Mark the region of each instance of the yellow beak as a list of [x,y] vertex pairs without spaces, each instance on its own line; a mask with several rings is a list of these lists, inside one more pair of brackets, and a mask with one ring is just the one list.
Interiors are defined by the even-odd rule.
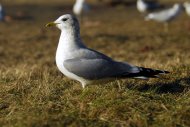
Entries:
[[51,23],[46,24],[46,27],[50,27],[55,26],[59,23],[49,22]]

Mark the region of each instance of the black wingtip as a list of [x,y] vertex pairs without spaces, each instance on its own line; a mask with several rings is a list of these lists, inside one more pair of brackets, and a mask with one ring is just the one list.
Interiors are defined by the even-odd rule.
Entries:
[[168,71],[164,71],[165,74],[171,73]]
[[167,74],[171,72],[168,71],[163,71],[159,74]]
[[[159,74],[166,74],[171,73],[169,71],[161,70],[156,70],[150,69],[157,73],[156,75]],[[149,68],[148,67],[148,69],[149,69]]]

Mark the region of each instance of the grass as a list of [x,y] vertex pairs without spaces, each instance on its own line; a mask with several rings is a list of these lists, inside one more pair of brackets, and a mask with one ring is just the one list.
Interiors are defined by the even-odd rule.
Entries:
[[18,9],[34,18],[32,19],[18,20],[8,23],[0,23],[0,58],[0,126],[7,127],[11,127],[42,126],[46,127],[53,126],[84,126],[88,127],[101,126],[105,127],[112,126],[146,127],[150,126],[155,127],[186,127],[190,126],[189,120],[190,116],[190,67],[189,38],[190,34],[189,30],[190,26],[189,18],[184,13],[175,21],[170,24],[170,32],[164,33],[163,25],[155,22],[147,22],[143,21],[141,15],[136,11],[135,6],[126,7],[120,6],[113,8],[102,5],[98,6],[94,5],[94,9],[85,16],[85,22],[81,27],[81,34],[85,44],[94,49],[106,54],[115,59],[129,62],[135,65],[168,70],[172,73],[159,79],[143,80],[128,79],[120,81],[116,81],[108,84],[88,86],[83,90],[80,84],[65,77],[59,72],[55,64],[55,53],[60,32],[55,28],[47,29],[43,26],[48,22],[54,20],[61,15],[70,12],[71,4],[64,5],[56,4],[42,6],[33,4],[31,5],[20,4],[16,5],[10,3],[6,5],[8,14],[13,15]]

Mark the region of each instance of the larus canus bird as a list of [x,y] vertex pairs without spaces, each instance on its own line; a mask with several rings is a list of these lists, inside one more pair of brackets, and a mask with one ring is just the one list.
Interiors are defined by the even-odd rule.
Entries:
[[91,84],[103,81],[111,81],[115,79],[132,78],[139,78],[143,79],[154,78],[162,74],[169,73],[166,71],[160,70],[156,70],[148,68],[138,67],[130,64],[126,62],[122,62],[116,61],[105,55],[94,50],[88,48],[84,45],[82,40],[80,36],[80,29],[78,21],[75,17],[69,14],[68,14],[61,16],[55,21],[46,25],[47,27],[54,26],[58,27],[61,31],[61,35],[59,41],[56,53],[56,64],[59,70],[66,76],[70,78],[78,81],[82,84],[83,88],[88,84]]
[[89,11],[90,7],[89,6],[85,1],[86,0],[76,0],[76,1],[73,7],[73,12],[81,21],[82,19],[82,13],[85,12]]
[[174,4],[172,8],[167,9],[157,12],[149,13],[145,18],[145,20],[154,20],[158,22],[163,22],[165,26],[165,30],[168,31],[168,22],[169,22],[176,18],[180,13],[182,9],[182,6],[179,4]]
[[148,11],[156,9],[161,7],[161,5],[160,5],[156,2],[146,2],[143,0],[137,0],[137,10],[142,13],[144,13]]

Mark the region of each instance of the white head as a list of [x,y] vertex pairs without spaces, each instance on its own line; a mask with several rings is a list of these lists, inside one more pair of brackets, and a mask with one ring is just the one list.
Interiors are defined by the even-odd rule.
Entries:
[[65,15],[60,16],[58,19],[53,22],[47,24],[46,27],[56,26],[58,28],[62,31],[75,32],[73,31],[80,32],[79,22],[78,22],[77,18],[69,14],[65,14]]

